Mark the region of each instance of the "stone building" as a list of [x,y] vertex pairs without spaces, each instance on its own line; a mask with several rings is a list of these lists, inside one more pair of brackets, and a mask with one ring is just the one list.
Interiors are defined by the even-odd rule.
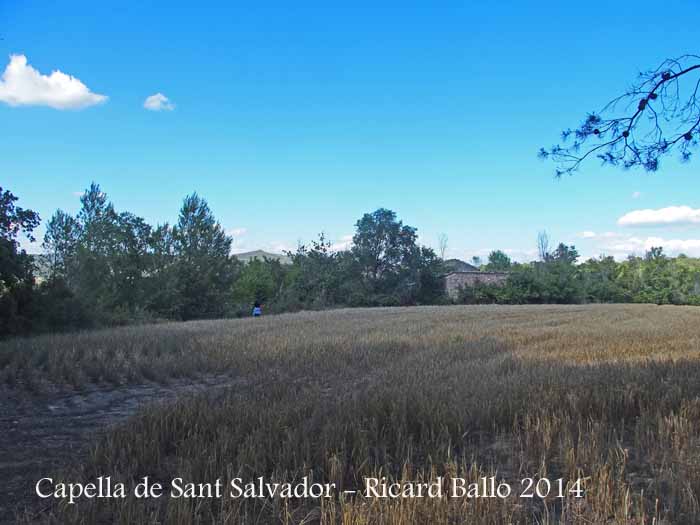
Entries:
[[454,300],[458,298],[460,288],[469,287],[473,286],[478,283],[496,285],[501,286],[505,284],[509,274],[506,272],[491,272],[474,270],[476,271],[453,271],[444,275],[445,286],[448,296]]

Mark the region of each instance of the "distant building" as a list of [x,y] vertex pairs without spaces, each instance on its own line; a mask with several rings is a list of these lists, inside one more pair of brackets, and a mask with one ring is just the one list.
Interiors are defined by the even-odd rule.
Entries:
[[503,272],[481,271],[474,266],[458,259],[451,259],[444,262],[446,272],[444,275],[445,290],[449,297],[454,300],[458,298],[460,289],[467,287],[472,287],[478,284],[484,284],[502,286],[506,283],[509,275],[507,272]]

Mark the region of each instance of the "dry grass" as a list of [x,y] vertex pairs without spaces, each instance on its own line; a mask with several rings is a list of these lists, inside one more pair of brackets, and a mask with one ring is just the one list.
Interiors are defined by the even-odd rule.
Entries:
[[364,477],[415,480],[455,475],[471,479],[493,474],[518,486],[521,477],[585,478],[585,499],[376,499],[350,498],[282,500],[232,499],[84,500],[73,506],[57,505],[43,519],[69,523],[332,523],[355,524],[444,523],[696,523],[700,517],[700,308],[639,305],[491,307],[439,307],[346,310],[241,320],[136,327],[71,336],[54,336],[7,343],[0,347],[0,365],[5,381],[39,388],[46,383],[125,382],[225,371],[248,378],[247,387],[216,396],[201,396],[144,412],[97,443],[88,458],[66,477],[89,479],[103,474],[127,481],[146,476],[165,482],[177,476],[193,482],[263,476],[270,481],[298,480],[305,475],[349,489],[360,486]]

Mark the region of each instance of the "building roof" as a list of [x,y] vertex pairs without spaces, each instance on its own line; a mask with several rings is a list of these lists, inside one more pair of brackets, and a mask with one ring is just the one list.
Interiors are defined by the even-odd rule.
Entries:
[[466,262],[455,258],[453,259],[448,259],[443,262],[443,267],[447,273],[454,272],[480,271],[477,267]]

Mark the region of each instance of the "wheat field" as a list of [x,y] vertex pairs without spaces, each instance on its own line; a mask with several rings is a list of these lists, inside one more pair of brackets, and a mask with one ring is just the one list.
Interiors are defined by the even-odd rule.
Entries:
[[[164,484],[177,477],[196,484],[239,478],[296,483],[304,477],[319,483],[334,483],[339,492],[331,498],[167,498],[83,499],[72,505],[63,500],[44,508],[26,510],[24,522],[67,523],[322,523],[326,524],[481,523],[519,523],[624,524],[698,523],[700,514],[700,308],[646,305],[588,305],[584,306],[463,306],[357,309],[299,313],[253,319],[172,323],[11,341],[0,344],[0,379],[6,388],[36,392],[80,388],[93,383],[122,386],[147,382],[166,383],[177,378],[227,373],[232,379],[231,388],[181,397],[177,402],[150,406],[98,439],[57,477],[67,480],[89,480],[105,475],[132,485],[144,476]],[[343,492],[361,488],[368,477],[406,484],[460,478],[472,483],[489,476],[517,487],[524,478],[563,480],[564,496],[487,498],[369,498]],[[578,479],[585,496],[575,498],[570,491]]]

